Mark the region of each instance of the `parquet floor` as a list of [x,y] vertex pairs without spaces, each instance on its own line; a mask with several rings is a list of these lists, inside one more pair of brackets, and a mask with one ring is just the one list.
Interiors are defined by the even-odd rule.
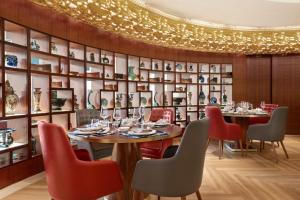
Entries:
[[[223,160],[219,160],[217,154],[217,143],[210,144],[207,154],[205,165],[204,176],[200,190],[203,200],[270,200],[300,200],[300,137],[294,136],[287,136],[285,142],[287,150],[290,156],[289,160],[286,159],[281,147],[276,149],[279,156],[279,163],[277,164],[272,161],[272,154],[270,149],[270,145],[266,145],[265,150],[261,153],[253,152],[249,153],[247,158],[242,158],[239,153],[230,153],[225,150]],[[47,186],[44,178],[42,180],[27,187],[3,199],[6,200],[49,200],[50,198],[47,192]],[[194,194],[187,197],[187,199],[197,199]],[[157,199],[155,196],[151,196],[147,199]],[[180,199],[178,198],[160,198],[163,199]]]

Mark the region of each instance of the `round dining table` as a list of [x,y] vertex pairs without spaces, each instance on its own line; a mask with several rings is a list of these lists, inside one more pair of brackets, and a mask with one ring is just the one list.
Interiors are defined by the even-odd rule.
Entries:
[[95,143],[113,143],[114,147],[112,156],[112,160],[116,161],[118,164],[122,173],[123,179],[123,186],[124,184],[123,195],[125,200],[131,200],[133,197],[133,189],[131,188],[131,184],[134,171],[136,163],[142,158],[138,143],[148,142],[161,140],[176,137],[181,135],[182,131],[180,127],[176,125],[169,125],[162,128],[154,128],[157,130],[165,132],[167,134],[156,134],[145,137],[136,137],[132,138],[122,134],[117,133],[113,134],[109,134],[100,136],[84,136],[80,135],[72,134],[72,132],[68,133],[69,137],[74,140]]
[[249,120],[250,118],[263,117],[267,117],[271,116],[267,113],[245,113],[227,112],[222,112],[223,117],[230,117],[231,121],[234,123],[239,124],[242,130],[242,142],[244,147],[246,147],[246,142],[247,132],[249,125]]

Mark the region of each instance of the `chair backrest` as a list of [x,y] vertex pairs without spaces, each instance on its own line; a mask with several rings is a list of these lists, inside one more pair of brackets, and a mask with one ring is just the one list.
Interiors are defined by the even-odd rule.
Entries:
[[271,118],[268,123],[268,124],[270,127],[270,132],[268,133],[272,134],[272,138],[278,140],[282,140],[284,137],[284,133],[285,135],[287,121],[288,115],[288,107],[284,106],[285,107],[279,107],[272,112]]
[[[198,190],[201,184],[202,180],[203,170],[208,137],[209,122],[210,121],[206,118],[199,120],[190,122],[186,128],[180,145],[177,152],[173,158],[175,162],[174,167],[176,168],[174,176],[180,183],[180,189],[175,187],[178,186],[178,183],[168,183],[171,184],[175,184],[175,186],[171,188],[179,189],[180,191],[181,194],[190,194]],[[174,191],[175,193],[179,192],[179,191]]]
[[221,139],[226,136],[226,132],[225,130],[226,128],[225,121],[222,115],[220,108],[219,108],[215,106],[206,106],[205,109],[206,117],[209,118],[210,121],[209,136],[211,138],[217,139]]
[[74,176],[74,170],[71,170],[76,167],[76,163],[77,159],[73,150],[69,142],[66,134],[63,128],[57,125],[49,123],[44,122],[40,122],[38,125],[39,136],[40,140],[44,164],[46,173],[48,188],[50,195],[54,197],[61,196],[65,187],[71,186],[75,180],[71,180]]
[[154,122],[164,118],[169,120],[170,123],[173,123],[174,121],[174,113],[172,109],[155,108],[154,110],[153,108],[150,114],[149,120]]
[[277,104],[265,104],[263,110],[268,111],[266,112],[272,113],[275,109],[279,107],[279,105]]
[[81,110],[77,110],[76,113],[76,121],[77,127],[87,124],[89,124],[91,121],[91,119],[99,119],[100,115],[100,111],[95,109],[83,109]]

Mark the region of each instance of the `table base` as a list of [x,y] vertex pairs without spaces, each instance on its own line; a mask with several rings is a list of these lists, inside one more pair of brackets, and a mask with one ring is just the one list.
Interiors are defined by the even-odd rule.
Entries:
[[[240,147],[232,143],[225,143],[225,147],[228,151],[233,152],[241,152],[241,148],[238,148]],[[249,144],[248,151],[249,152],[257,152],[257,149],[253,147],[250,145]],[[243,152],[246,152],[246,148],[242,149],[245,151]]]

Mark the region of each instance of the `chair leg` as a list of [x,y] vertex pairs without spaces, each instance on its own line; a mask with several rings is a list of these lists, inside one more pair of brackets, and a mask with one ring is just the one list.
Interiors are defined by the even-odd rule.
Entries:
[[201,195],[199,191],[196,192],[197,198],[198,200],[202,200],[202,199]]
[[274,142],[270,142],[272,143],[273,155],[276,163],[278,163],[278,157],[275,147],[275,143]]
[[208,138],[206,148],[207,150],[210,142],[210,138]]
[[144,194],[145,193],[134,190],[133,193],[133,198],[131,199],[136,200],[144,199]]
[[262,147],[263,141],[261,139],[260,143],[259,152],[262,152]]
[[222,142],[223,141],[219,140],[219,159],[221,159],[221,155],[222,149],[221,144],[222,146]]
[[245,155],[247,158],[248,154],[249,142],[248,138],[247,137],[246,140],[246,151]]
[[277,146],[280,147],[279,141],[277,141]]
[[283,141],[280,141],[281,145],[283,149],[287,159],[289,159],[289,157],[284,144]]
[[157,199],[160,200],[160,196],[158,194]]
[[222,157],[224,154],[224,141],[222,139],[222,145],[221,143],[222,151]]
[[182,196],[184,197],[181,197],[181,200],[186,200],[186,196]]
[[239,140],[239,144],[241,149],[241,155],[243,158],[244,154],[244,150],[243,147],[242,140]]

